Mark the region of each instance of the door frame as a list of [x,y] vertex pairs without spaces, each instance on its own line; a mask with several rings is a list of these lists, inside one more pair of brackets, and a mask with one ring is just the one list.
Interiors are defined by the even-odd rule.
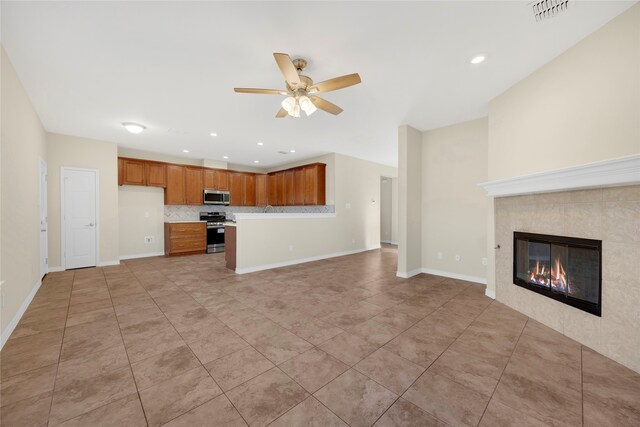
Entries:
[[[39,199],[38,203],[39,207],[39,214],[41,220],[42,216],[43,205],[42,207],[43,193],[45,196],[45,206],[44,206],[46,213],[45,217],[47,228],[45,235],[46,242],[45,243],[45,265],[46,263],[45,271],[40,270],[39,272],[41,280],[49,272],[48,253],[49,234],[48,217],[48,167],[46,161],[41,157],[39,157]],[[40,246],[40,267],[42,267],[42,260],[43,248]],[[42,185],[42,177],[43,171],[45,176],[45,186]],[[40,231],[42,226],[40,222]]]
[[66,270],[66,255],[65,251],[66,247],[66,232],[65,209],[65,181],[64,179],[66,171],[75,171],[94,172],[95,176],[95,207],[96,223],[95,230],[96,236],[95,240],[96,266],[99,266],[99,233],[100,229],[99,210],[99,170],[91,168],[69,167],[63,167],[60,168],[60,189],[61,209],[60,213],[61,217],[61,265],[63,270]]

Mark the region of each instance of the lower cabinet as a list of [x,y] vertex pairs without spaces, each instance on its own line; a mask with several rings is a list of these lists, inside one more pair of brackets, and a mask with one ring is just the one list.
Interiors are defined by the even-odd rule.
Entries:
[[195,222],[191,223],[164,223],[165,255],[174,255],[200,253],[206,253],[206,222]]

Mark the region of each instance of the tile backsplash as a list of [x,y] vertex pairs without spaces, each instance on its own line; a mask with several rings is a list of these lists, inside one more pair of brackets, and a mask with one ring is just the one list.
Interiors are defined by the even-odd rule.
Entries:
[[[200,212],[226,212],[227,219],[234,219],[236,213],[260,213],[264,212],[265,207],[239,206],[228,206],[206,205],[200,206],[178,205],[164,205],[164,215],[165,221],[190,221],[199,220],[199,216]],[[268,212],[271,213],[331,213],[335,212],[335,205],[322,205],[320,206],[279,206],[269,207]]]

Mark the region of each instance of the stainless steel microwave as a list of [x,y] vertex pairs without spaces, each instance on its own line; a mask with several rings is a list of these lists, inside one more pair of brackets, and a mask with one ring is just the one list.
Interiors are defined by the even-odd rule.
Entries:
[[230,205],[230,192],[226,191],[214,190],[204,189],[203,204],[220,205]]

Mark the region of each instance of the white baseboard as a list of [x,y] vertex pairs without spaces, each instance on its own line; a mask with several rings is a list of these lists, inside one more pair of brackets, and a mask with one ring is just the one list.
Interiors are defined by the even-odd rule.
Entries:
[[25,299],[17,312],[2,332],[0,339],[0,350],[1,350],[18,324],[21,318],[34,298],[42,283],[39,279]]
[[394,245],[398,245],[398,242],[396,241],[385,240],[381,240],[381,243],[391,244]]
[[430,274],[440,276],[461,280],[483,284],[487,285],[487,279],[482,277],[465,275],[461,274],[444,271],[426,268],[422,268],[422,273]]
[[422,273],[422,269],[420,268],[416,269],[415,269],[408,272],[403,272],[397,271],[396,276],[402,278],[409,278],[421,273]]
[[289,260],[276,263],[243,268],[236,268],[235,272],[238,274],[243,274],[266,270],[283,267],[299,264],[342,256],[350,255],[380,248],[380,246],[375,247],[359,249],[332,253],[299,259]]
[[97,266],[99,267],[110,266],[119,265],[121,261],[117,260],[111,260],[109,261],[102,261],[98,262]]
[[485,288],[485,295],[490,298],[495,299],[496,299],[496,295],[495,290],[491,290],[487,288],[486,290]]
[[165,255],[164,251],[160,252],[156,252],[144,253],[125,255],[119,257],[120,260],[126,260],[133,259],[150,257],[163,256]]
[[51,267],[52,266],[48,267],[48,271],[49,273],[54,272],[61,272],[66,270],[61,266]]

